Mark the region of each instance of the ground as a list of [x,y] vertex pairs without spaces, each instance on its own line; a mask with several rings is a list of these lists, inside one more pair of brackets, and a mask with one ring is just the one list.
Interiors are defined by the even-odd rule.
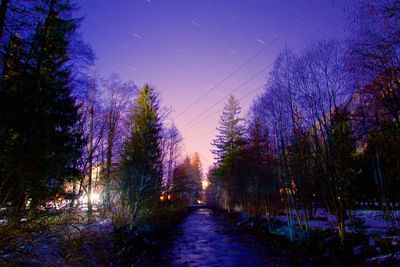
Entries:
[[[100,213],[88,222],[87,217],[74,215],[62,215],[63,219],[54,221],[51,227],[28,228],[33,222],[26,221],[21,224],[22,229],[16,229],[0,247],[0,265],[22,266],[47,266],[51,265],[70,266],[128,266],[132,265],[147,266],[319,266],[322,264],[329,266],[391,265],[400,263],[400,235],[388,231],[380,211],[353,211],[363,222],[364,234],[349,233],[345,248],[341,248],[337,236],[334,217],[322,210],[318,210],[317,215],[310,223],[312,233],[309,242],[290,243],[285,237],[286,215],[278,216],[275,230],[273,234],[268,231],[264,220],[255,225],[253,220],[244,221],[239,214],[229,214],[207,208],[197,208],[187,215],[181,214],[168,221],[161,217],[156,220],[162,222],[149,227],[144,227],[136,234],[130,234],[124,230],[117,233],[110,219],[101,219]],[[8,225],[4,223],[2,230]],[[348,230],[354,229],[348,226]]]

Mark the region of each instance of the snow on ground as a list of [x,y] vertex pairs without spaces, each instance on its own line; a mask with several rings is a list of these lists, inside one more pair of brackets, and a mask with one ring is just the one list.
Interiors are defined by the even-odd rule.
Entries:
[[[383,211],[379,210],[352,210],[351,213],[351,217],[358,220],[362,222],[368,234],[372,234],[383,235],[387,234],[388,230],[388,224],[384,219],[384,215]],[[326,230],[330,228],[337,228],[337,222],[336,217],[332,214],[328,213],[325,209],[317,209],[314,219],[308,221],[309,228],[315,230]],[[276,216],[273,218],[284,223],[287,223],[288,219],[286,215],[282,215]],[[350,226],[351,222],[348,218],[346,221],[346,231],[352,231],[352,228]],[[299,214],[303,223],[304,223],[303,212],[299,210]],[[294,217],[295,222],[297,222],[297,219],[295,211],[291,211]],[[394,211],[395,215],[400,217],[400,210]]]
[[22,235],[13,239],[9,244],[0,249],[0,265],[8,263],[17,266],[61,266],[68,265],[73,266],[77,265],[84,266],[97,266],[102,265],[107,266],[111,266],[113,261],[113,252],[115,245],[112,239],[113,227],[110,219],[104,220],[97,220],[89,224],[84,222],[52,228],[27,235]]

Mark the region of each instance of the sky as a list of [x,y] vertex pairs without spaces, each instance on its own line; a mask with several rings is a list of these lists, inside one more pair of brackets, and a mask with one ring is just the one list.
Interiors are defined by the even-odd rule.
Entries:
[[220,113],[230,93],[237,97],[242,107],[242,116],[245,120],[252,101],[263,91],[268,80],[268,74],[275,59],[279,52],[286,48],[299,52],[308,44],[320,39],[346,39],[345,22],[346,10],[349,1],[341,0],[153,0],[81,0],[79,14],[85,18],[81,26],[81,31],[85,40],[90,43],[97,57],[96,66],[103,77],[113,72],[119,73],[123,80],[133,80],[139,88],[145,83],[152,85],[160,92],[163,105],[171,109],[169,123],[175,123],[183,138],[185,155],[199,152],[205,172],[214,163],[211,143],[216,134]]

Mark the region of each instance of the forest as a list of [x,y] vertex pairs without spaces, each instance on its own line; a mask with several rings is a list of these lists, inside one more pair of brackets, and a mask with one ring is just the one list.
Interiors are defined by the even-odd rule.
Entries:
[[[162,85],[158,89],[149,82],[139,86],[132,80],[124,80],[117,72],[101,75],[96,68],[96,54],[79,30],[85,18],[77,16],[78,1],[50,0],[2,0],[0,10],[0,265],[13,266],[182,266],[191,266],[191,262],[172,264],[157,261],[157,257],[174,239],[173,229],[199,208],[210,208],[233,223],[235,230],[249,233],[271,245],[272,240],[280,240],[279,250],[303,253],[301,246],[307,247],[306,259],[310,254],[318,258],[314,263],[303,260],[292,265],[326,265],[343,252],[345,264],[378,264],[384,256],[387,264],[400,263],[400,2],[396,0],[361,1],[349,12],[346,19],[350,37],[344,40],[323,39],[307,44],[299,50],[283,47],[265,74],[265,86],[252,103],[248,112],[243,113],[239,98],[231,94],[224,106],[217,128],[218,133],[211,142],[215,161],[204,175],[200,153],[186,153],[183,138],[173,119],[173,110],[162,99]],[[333,266],[348,266],[336,259]],[[316,251],[321,244],[326,250]]]

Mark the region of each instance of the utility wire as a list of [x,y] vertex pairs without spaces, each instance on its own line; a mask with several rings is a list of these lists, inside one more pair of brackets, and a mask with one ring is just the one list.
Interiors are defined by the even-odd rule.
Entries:
[[272,63],[264,67],[253,75],[248,79],[233,90],[228,94],[221,98],[211,106],[205,111],[201,113],[197,116],[195,117],[185,125],[182,127],[182,131],[190,128],[194,126],[187,127],[190,125],[205,114],[210,110],[222,102],[233,93],[237,91],[244,86],[250,82],[258,76],[263,73],[269,68],[272,66]]
[[[245,99],[254,93],[259,91],[261,89],[265,88],[265,85],[263,85],[245,95],[240,98],[237,99],[242,100],[244,100]],[[205,133],[193,139],[188,140],[191,142],[193,142],[215,131],[215,129],[212,129],[212,130]],[[221,112],[224,109],[222,108],[220,109],[206,117],[202,120],[199,123],[207,119],[216,114]]]
[[[213,105],[210,108],[196,116],[194,120],[190,121],[189,123],[184,126],[184,128],[188,129],[192,127],[186,127],[189,125],[198,118],[200,117],[218,104],[228,96],[239,89],[246,84],[256,77],[261,73],[272,66],[273,62],[262,69],[252,76],[238,87],[231,91],[228,95],[224,97],[219,100]],[[317,33],[321,31],[321,29],[318,29],[300,42],[295,45],[293,49],[294,50],[301,46],[300,45],[304,43]],[[249,93],[243,97],[241,98],[243,99],[247,97],[253,93],[259,90],[264,87],[266,86],[264,85],[259,87],[255,90]],[[208,116],[201,121],[203,121],[211,116],[215,115],[218,112],[220,112],[224,109],[222,108]],[[203,134],[202,135],[195,138],[192,142],[202,137],[207,134],[211,133],[214,129],[213,130]]]
[[[229,93],[220,99],[215,103],[190,121],[181,128],[182,131],[192,128],[194,126],[188,126],[190,125],[205,114],[210,110],[216,106],[221,102],[223,101],[233,93],[237,91],[245,85],[252,81],[254,79],[268,69],[273,65],[273,62],[272,62],[257,72],[244,82],[234,89]],[[320,29],[317,30],[304,39],[295,45],[293,49],[294,50],[296,49],[317,33],[320,32]]]
[[176,116],[174,119],[175,120],[180,117],[186,112],[203,99],[209,94],[213,91],[219,86],[235,74],[245,66],[257,57],[264,52],[271,46],[289,32],[293,26],[291,26],[279,36],[273,40],[249,58],[230,73],[226,76],[214,86],[210,89],[204,94],[198,98],[191,104]]

